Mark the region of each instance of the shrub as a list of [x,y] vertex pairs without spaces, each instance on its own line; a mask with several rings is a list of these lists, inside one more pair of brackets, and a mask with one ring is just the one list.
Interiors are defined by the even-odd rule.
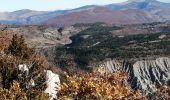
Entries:
[[[45,59],[39,56],[35,55],[33,55],[34,51],[31,47],[30,49],[25,42],[23,37],[22,36],[20,37],[16,35],[14,35],[12,40],[11,43],[6,51],[7,52],[0,52],[0,99],[3,100],[48,100],[49,98],[48,94],[44,93],[44,92],[46,88],[46,75],[44,71],[45,69]],[[18,66],[21,64],[22,65],[26,65],[26,67],[30,70],[28,71],[20,70]],[[34,81],[34,85],[32,85],[32,80]]]
[[30,58],[34,53],[34,51],[31,47],[30,49],[25,42],[24,38],[22,37],[24,36],[18,36],[15,34],[12,39],[11,43],[7,49],[7,54],[13,54],[11,55],[26,59]]
[[61,90],[59,91],[58,96],[60,100],[66,100],[70,99],[81,100],[124,100],[128,99],[133,100],[145,100],[145,99],[139,92],[135,92],[127,85],[125,81],[126,75],[124,72],[118,72],[113,74],[109,73],[101,74],[97,72],[93,72],[91,73],[76,75],[71,75],[65,74],[65,80],[63,80],[63,82],[61,86]]
[[155,94],[152,99],[157,100],[170,100],[170,87],[166,85],[160,85],[157,90]]
[[26,93],[22,91],[18,82],[14,81],[13,82],[13,83],[9,90],[0,88],[0,99],[3,100],[27,100]]

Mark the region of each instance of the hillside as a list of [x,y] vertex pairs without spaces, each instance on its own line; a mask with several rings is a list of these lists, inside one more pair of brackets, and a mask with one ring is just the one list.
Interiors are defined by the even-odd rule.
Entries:
[[[102,70],[100,71],[106,70],[113,73],[122,70],[128,73],[128,81],[133,89],[140,89],[145,95],[152,96],[155,91],[156,91],[156,87],[162,84],[169,84],[169,78],[170,68],[169,70],[170,62],[169,58],[170,56],[170,34],[168,29],[169,25],[164,27],[165,24],[155,24],[137,25],[132,28],[139,28],[135,30],[143,29],[143,34],[139,33],[136,31],[132,34],[127,35],[128,30],[123,28],[127,26],[107,26],[100,24],[93,24],[90,28],[86,29],[71,37],[72,43],[64,46],[56,47],[56,51],[55,55],[56,55],[55,61],[57,66],[59,66],[64,70],[68,70],[74,73],[78,70],[89,71],[96,69]],[[117,34],[117,31],[122,32],[119,30],[124,30],[125,34]],[[152,31],[149,31],[150,27],[152,27]],[[158,31],[158,27],[160,30]]]
[[77,12],[67,13],[69,14],[60,15],[55,18],[51,19],[50,20],[46,22],[48,25],[72,25],[76,23],[85,23],[104,22],[110,24],[130,24],[143,23],[156,22],[169,20],[170,16],[170,15],[169,11],[170,5],[169,3],[165,3],[154,0],[129,0],[129,1],[117,4],[113,4],[102,6],[97,6],[89,7],[90,8],[89,10],[87,6],[85,10]]
[[66,12],[64,11],[35,11],[27,9],[22,9],[24,10],[20,10],[12,12],[0,12],[0,23],[2,24],[17,25],[30,25],[30,24],[34,25],[34,24],[36,25],[48,20],[64,13]]
[[170,4],[168,3],[164,3],[159,1],[153,0],[129,0],[129,1],[121,3],[116,4],[112,4],[101,6],[91,5],[69,10],[65,10],[47,11],[35,11],[24,9],[26,10],[20,10],[12,12],[1,12],[0,15],[0,23],[3,24],[27,25],[36,25],[40,24],[55,25],[59,26],[72,25],[78,23],[85,23],[104,22],[110,24],[131,24],[142,23],[159,22],[163,22],[169,20],[170,16]]
[[[49,93],[50,97],[56,98],[56,92],[54,89],[55,85],[53,82],[58,81],[58,75],[59,74],[61,82],[61,91],[57,91],[57,96],[63,98],[66,96],[70,98],[86,98],[81,95],[89,95],[90,91],[87,94],[82,91],[83,87],[95,89],[87,84],[94,84],[96,90],[92,92],[98,95],[91,95],[87,98],[105,98],[106,95],[111,95],[111,98],[116,96],[114,91],[118,91],[122,97],[129,98],[136,98],[136,97],[145,99],[148,98],[154,98],[159,100],[159,98],[168,98],[167,95],[168,91],[170,66],[169,44],[170,40],[170,24],[168,23],[153,23],[147,24],[125,25],[110,25],[102,23],[88,24],[78,24],[68,27],[59,28],[41,25],[41,26],[34,25],[30,26],[5,25],[1,26],[1,45],[1,53],[2,59],[0,59],[3,63],[8,65],[8,61],[17,63],[14,65],[9,65],[9,73],[6,77],[13,75],[8,78],[3,78],[7,81],[6,85],[2,85],[11,93],[10,84],[16,85],[22,89],[22,93],[27,94],[28,99],[29,98],[36,93],[35,99],[41,96],[49,96],[46,94],[40,94],[44,91],[43,93]],[[117,82],[125,83],[121,85],[116,85],[117,89],[111,92],[108,92],[105,96],[102,91],[98,87],[105,84],[109,86],[102,89],[110,89],[115,88],[115,85],[109,85],[118,80],[113,81],[106,80],[104,84],[102,80],[97,80],[102,83],[96,84],[95,80],[98,76],[102,77],[109,77],[113,80],[112,77],[127,77],[122,80]],[[34,80],[37,78],[43,82],[50,81],[46,86],[54,86],[51,88],[47,88],[39,87],[42,83],[36,80],[33,85],[30,85],[31,80],[30,77],[25,78],[21,71],[22,76],[21,76],[15,72],[19,70],[23,70]],[[39,88],[40,90],[36,92],[30,93],[30,88],[25,88],[25,85],[33,88],[33,90]],[[48,78],[54,75],[57,79],[57,80],[45,80],[44,77]],[[34,68],[26,66],[32,66],[36,60],[38,64]],[[24,36],[18,37],[15,34],[13,40],[11,36],[16,33]],[[26,43],[23,42],[26,41],[30,46],[34,47],[36,52],[32,48],[28,48]],[[118,89],[120,86],[128,92],[124,93],[124,91]],[[42,77],[37,77],[36,73],[42,73]],[[88,80],[85,86],[79,85],[85,82],[84,80]],[[162,90],[166,90],[164,94],[160,94]],[[3,67],[1,73],[3,73],[6,67]],[[108,76],[107,76],[101,73],[108,73]],[[23,83],[23,79],[29,84]],[[135,93],[133,92],[138,90],[141,92]],[[42,70],[47,70],[44,74]],[[69,91],[73,91],[68,96]],[[80,94],[75,94],[76,90]],[[103,97],[98,97],[100,93]],[[34,84],[39,84],[39,85],[34,86]],[[46,57],[46,61],[43,57]],[[10,71],[12,67],[12,73]],[[122,76],[116,76],[118,75],[124,75]],[[88,78],[84,76],[90,76]],[[83,79],[80,81],[80,77]],[[5,80],[1,81],[5,83]],[[160,89],[156,88],[160,86]],[[65,87],[70,87],[69,89]],[[25,40],[22,38],[25,37]]]
[[151,14],[145,11],[132,9],[117,11],[113,11],[113,10],[102,7],[98,7],[91,10],[87,10],[79,12],[75,12],[55,17],[57,18],[51,19],[45,24],[50,25],[65,26],[73,25],[79,23],[91,23],[102,22],[110,24],[132,24],[147,23],[160,21],[158,17]]
[[[13,35],[10,42],[5,50],[0,50],[0,99],[5,100],[49,100],[60,99],[64,100],[71,99],[77,99],[81,98],[82,100],[91,99],[91,100],[98,99],[122,99],[127,98],[140,99],[145,100],[146,98],[139,92],[133,91],[130,87],[126,82],[126,73],[122,71],[114,73],[103,74],[99,71],[95,71],[87,73],[75,74],[73,75],[69,73],[65,72],[60,73],[60,76],[52,71],[52,69],[48,66],[50,66],[42,56],[36,55],[33,48],[28,47],[24,40],[23,36]],[[161,93],[161,89],[157,89],[159,90],[156,95],[157,97]],[[0,32],[1,34],[4,32]],[[61,79],[61,84],[60,82]],[[168,97],[163,97],[166,98]]]
[[[37,1],[17,1],[10,4],[8,1],[2,1],[0,5],[2,5],[0,10],[6,10],[11,11],[12,9],[23,8],[30,8],[28,9],[23,9],[11,12],[0,12],[0,100],[170,100],[170,3],[167,3],[155,0],[128,0],[124,2],[116,3],[112,3],[105,5],[87,5],[72,9],[65,9],[71,7],[76,7],[77,3],[79,6],[83,3],[80,1],[70,1],[64,0],[60,2],[56,1]],[[41,11],[35,11],[29,9],[35,9],[39,10],[48,7],[44,10],[55,8],[57,3],[59,4],[58,8],[62,8],[67,10]],[[108,1],[92,1],[84,1],[83,4],[96,2],[101,4]],[[71,2],[76,4],[68,5],[66,4]]]

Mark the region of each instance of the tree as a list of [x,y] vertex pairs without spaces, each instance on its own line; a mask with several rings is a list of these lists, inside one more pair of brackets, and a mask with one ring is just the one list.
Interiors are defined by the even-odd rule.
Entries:
[[24,38],[22,37],[24,36],[17,36],[16,34],[14,35],[13,36],[11,43],[7,49],[7,54],[11,54],[11,55],[26,59],[30,58],[34,53],[34,51],[31,47],[30,49],[25,42]]
[[[0,54],[0,100],[2,96],[3,98],[3,100],[44,100],[48,100],[49,98],[48,94],[44,93],[45,90],[47,85],[46,84],[46,74],[44,71],[46,66],[45,64],[45,60],[43,57],[36,55],[32,55],[34,54],[34,50],[31,48],[27,46],[23,37],[21,36],[14,35],[11,42],[9,46],[3,54]],[[19,65],[22,65],[24,66],[29,70],[27,71],[20,69]],[[23,99],[23,95],[24,95],[24,99]]]

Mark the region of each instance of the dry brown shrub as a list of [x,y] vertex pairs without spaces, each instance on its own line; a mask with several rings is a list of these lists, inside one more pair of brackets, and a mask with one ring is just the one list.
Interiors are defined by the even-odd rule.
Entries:
[[170,100],[170,87],[167,85],[160,85],[157,90],[154,96],[152,97],[156,100]]
[[13,32],[9,30],[2,28],[4,29],[0,28],[0,50],[3,50],[8,47],[9,44],[11,40],[13,33]]
[[[46,82],[45,84],[46,79],[45,72],[44,73],[45,67],[44,63],[45,59],[44,58],[33,54],[34,52],[34,50],[33,49],[28,47],[24,41],[23,37],[22,37],[15,35],[14,35],[13,39],[6,52],[5,53],[2,49],[0,52],[0,100],[43,100],[47,100],[49,99],[48,94],[44,93],[44,91],[46,88]],[[24,71],[19,70],[18,65],[20,65],[21,64],[25,64],[29,68],[29,72],[28,73]],[[35,84],[33,87],[30,83],[33,78]],[[13,92],[13,93],[10,92],[14,91]],[[23,96],[24,94],[24,98]]]
[[63,80],[63,82],[61,86],[61,90],[59,91],[58,96],[60,100],[66,100],[70,99],[81,100],[119,100],[143,100],[147,99],[143,97],[139,92],[135,92],[127,85],[125,81],[126,79],[126,73],[122,72],[118,72],[113,74],[109,73],[106,73],[102,74],[95,72],[90,73],[77,75],[73,75],[69,76],[68,74],[65,74],[65,80]]
[[10,54],[17,57],[25,59],[28,59],[33,56],[34,52],[35,53],[33,49],[27,46],[27,44],[26,44],[24,39],[23,36],[17,36],[16,34],[14,35],[13,36],[13,37],[9,46],[6,51],[7,54]]
[[14,81],[13,82],[13,83],[9,90],[8,89],[4,89],[0,88],[0,100],[27,100],[26,93],[22,91],[18,82]]

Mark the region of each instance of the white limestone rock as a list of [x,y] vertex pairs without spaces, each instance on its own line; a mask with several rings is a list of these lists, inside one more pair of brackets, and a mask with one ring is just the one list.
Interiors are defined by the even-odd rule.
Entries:
[[45,91],[45,93],[48,93],[50,97],[50,100],[56,99],[58,97],[56,95],[60,87],[60,82],[59,75],[58,75],[54,73],[50,70],[46,70],[45,73],[46,71],[46,76],[47,80],[46,81],[47,87]]
[[29,69],[27,65],[25,64],[22,64],[18,65],[19,70],[23,72],[26,72],[28,74],[29,73]]

